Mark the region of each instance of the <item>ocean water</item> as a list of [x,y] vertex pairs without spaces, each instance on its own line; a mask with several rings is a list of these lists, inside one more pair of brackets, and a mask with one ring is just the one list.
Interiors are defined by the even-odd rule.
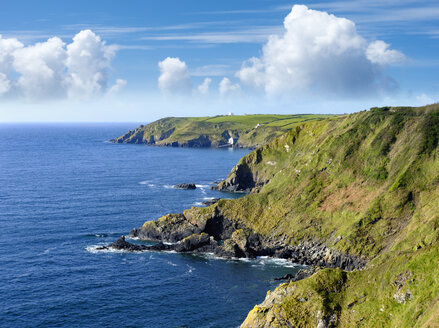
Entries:
[[[209,190],[212,181],[221,180],[247,151],[241,150],[190,149],[150,147],[142,145],[115,145],[105,141],[119,135],[138,125],[131,124],[0,124],[0,327],[238,327],[252,307],[263,300],[267,291],[280,283],[273,278],[297,271],[298,267],[279,261],[265,259],[233,261],[186,254],[149,252],[145,253],[97,252],[95,246],[110,243],[122,235],[127,235],[131,229],[167,213],[178,213],[211,197],[233,198],[239,196]],[[172,184],[194,182],[200,187],[193,191],[172,189]]]

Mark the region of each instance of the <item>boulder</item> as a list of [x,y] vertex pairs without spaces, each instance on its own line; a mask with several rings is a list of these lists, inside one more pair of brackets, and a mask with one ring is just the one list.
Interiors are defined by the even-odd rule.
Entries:
[[192,190],[196,189],[196,185],[193,183],[182,183],[180,184],[174,185],[174,188],[179,189],[188,190]]
[[105,246],[97,248],[99,250],[108,249],[112,249],[130,251],[143,251],[147,249],[147,246],[143,245],[138,245],[132,244],[126,241],[124,236],[122,236],[114,242],[107,246]]

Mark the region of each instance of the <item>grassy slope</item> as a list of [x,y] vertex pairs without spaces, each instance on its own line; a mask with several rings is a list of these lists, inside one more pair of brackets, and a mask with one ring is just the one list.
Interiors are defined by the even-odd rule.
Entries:
[[[240,221],[256,232],[294,244],[309,240],[319,241],[343,252],[362,256],[371,260],[364,270],[346,273],[338,269],[325,269],[304,280],[281,285],[267,296],[266,300],[250,312],[242,327],[316,327],[319,320],[333,318],[333,325],[344,327],[439,327],[439,104],[422,108],[385,108],[296,124],[294,128],[273,141],[243,157],[227,178],[232,180],[237,169],[244,166],[248,167],[257,181],[270,181],[257,192],[236,200],[223,200],[207,208],[195,208],[185,211],[185,216],[202,219],[215,210],[231,219]],[[394,295],[407,295],[403,303],[398,302]]]
[[[256,231],[266,235],[287,235],[292,244],[308,239],[319,240],[344,252],[360,255],[372,259],[365,270],[349,273],[326,269],[305,280],[280,286],[275,293],[277,300],[273,303],[268,296],[266,302],[252,310],[243,326],[252,327],[296,325],[315,327],[320,313],[324,318],[336,313],[335,323],[342,327],[439,327],[439,160],[438,156],[439,126],[439,105],[422,108],[404,108],[378,109],[301,125],[273,142],[251,153],[242,159],[240,165],[248,165],[255,174],[271,181],[258,192],[236,201],[220,203],[221,211],[229,217],[241,220]],[[401,305],[393,298],[396,293],[405,294],[409,290],[412,298]]]
[[[319,119],[327,117],[329,115],[245,115],[241,116],[190,117],[180,118],[176,118],[172,117],[159,120],[145,126],[141,126],[135,130],[128,134],[115,139],[116,142],[139,143],[146,143],[153,138],[156,145],[170,145],[174,142],[178,142],[183,145],[189,141],[197,138],[201,135],[208,136],[214,147],[227,142],[227,138],[223,136],[224,131],[227,131],[229,135],[235,137],[239,136],[237,145],[241,147],[258,147],[271,141],[286,131],[305,121]],[[256,124],[263,125],[255,129]]]
[[[342,327],[438,327],[439,281],[439,105],[420,108],[385,108],[301,124],[279,138],[245,156],[232,171],[228,178],[232,178],[237,167],[248,166],[257,180],[270,181],[258,192],[234,201],[223,200],[210,208],[188,210],[187,214],[199,215],[217,209],[229,218],[241,221],[258,233],[277,238],[285,236],[291,245],[310,239],[320,241],[343,252],[360,255],[371,260],[365,270],[348,273],[327,269],[301,281],[280,286],[270,299],[250,312],[244,327],[269,327],[290,325],[315,327],[318,319],[336,315],[335,323]],[[409,291],[412,298],[401,305],[393,298],[396,293],[404,294]]]

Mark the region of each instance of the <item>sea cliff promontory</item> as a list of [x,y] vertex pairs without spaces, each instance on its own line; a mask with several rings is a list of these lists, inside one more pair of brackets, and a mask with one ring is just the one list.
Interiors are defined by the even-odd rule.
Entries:
[[128,132],[120,137],[115,138],[109,141],[116,143],[126,143],[143,144],[160,146],[206,148],[207,147],[215,148],[222,147],[255,148],[265,144],[273,140],[285,132],[304,122],[308,121],[322,119],[330,115],[313,115],[223,115],[211,117],[169,117],[158,120],[146,125],[141,125],[137,128]]
[[197,244],[210,250],[217,248],[220,255],[243,257],[270,255],[318,267],[311,276],[286,282],[268,294],[265,300],[251,310],[241,327],[439,327],[439,104],[422,107],[383,107],[352,114],[299,123],[293,128],[243,157],[231,171],[227,178],[218,184],[217,190],[249,192],[247,196],[232,200],[223,199],[208,207],[194,207],[180,214],[169,214],[155,221],[148,221],[131,232],[131,236],[146,240],[167,241],[182,244],[181,249],[196,250]]

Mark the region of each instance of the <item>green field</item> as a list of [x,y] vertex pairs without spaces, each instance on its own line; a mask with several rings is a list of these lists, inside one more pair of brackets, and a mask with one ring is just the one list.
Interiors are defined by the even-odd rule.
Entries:
[[222,147],[227,145],[230,138],[235,138],[234,147],[255,148],[263,145],[273,140],[285,132],[305,122],[313,120],[320,120],[332,115],[283,115],[261,114],[259,115],[239,115],[204,117],[171,117],[158,120],[147,125],[142,125],[120,137],[111,140],[117,143],[137,143],[152,144],[162,146],[197,147]]

